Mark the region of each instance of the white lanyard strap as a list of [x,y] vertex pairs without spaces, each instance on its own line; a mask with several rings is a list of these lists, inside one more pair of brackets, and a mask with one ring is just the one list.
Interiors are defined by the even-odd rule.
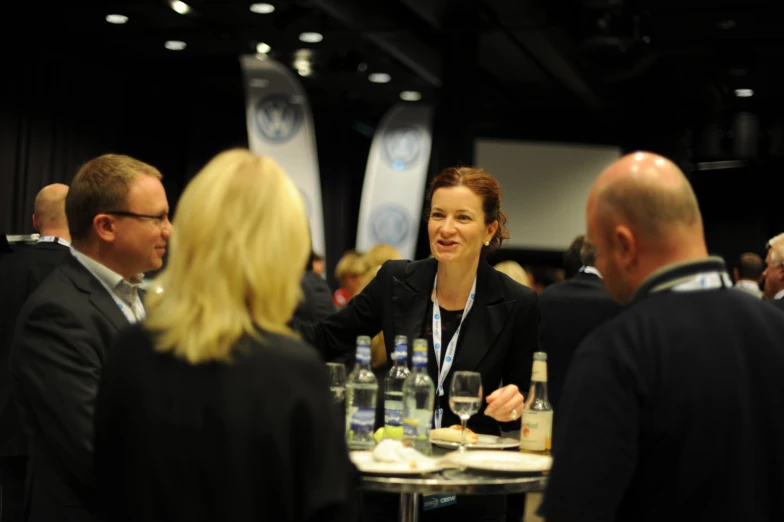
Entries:
[[681,292],[690,292],[719,289],[720,288],[732,288],[732,283],[731,279],[726,271],[706,271],[665,283],[654,288],[652,292],[666,291]]
[[599,278],[603,278],[600,272],[595,267],[591,266],[582,266],[579,270],[579,272],[592,274],[598,276]]
[[438,379],[438,387],[437,392],[439,396],[443,396],[444,392],[443,385],[452,365],[453,361],[459,334],[463,323],[468,315],[473,305],[475,299],[476,285],[476,278],[475,278],[463,312],[460,324],[454,333],[447,347],[443,365],[442,368],[440,355],[442,335],[441,320],[441,313],[437,298],[437,274],[434,282],[433,317],[432,327],[433,333],[433,341],[436,363],[439,370]]
[[54,242],[59,244],[63,246],[69,247],[70,243],[64,239],[54,236],[43,236],[39,238],[38,242]]

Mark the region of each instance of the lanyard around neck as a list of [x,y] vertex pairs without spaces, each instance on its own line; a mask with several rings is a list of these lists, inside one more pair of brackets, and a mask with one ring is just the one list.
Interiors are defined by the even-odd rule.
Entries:
[[71,243],[62,238],[54,236],[41,236],[38,241],[39,243],[46,242],[50,242],[57,243],[63,246],[69,247]]
[[443,385],[452,365],[458,339],[462,326],[472,307],[475,299],[476,285],[476,278],[475,278],[464,309],[460,324],[454,333],[447,347],[443,365],[442,367],[440,357],[442,336],[441,317],[441,313],[437,297],[437,274],[436,276],[433,291],[433,321],[432,325],[433,335],[433,343],[436,362],[438,369],[438,385],[437,392],[439,396],[443,396],[444,392]]
[[663,283],[653,288],[651,293],[655,293],[664,291],[677,292],[691,292],[720,289],[721,288],[732,288],[732,281],[727,271],[713,270],[698,273]]

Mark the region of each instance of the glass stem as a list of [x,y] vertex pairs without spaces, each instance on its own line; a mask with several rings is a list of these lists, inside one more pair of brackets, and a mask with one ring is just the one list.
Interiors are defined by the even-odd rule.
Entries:
[[460,453],[464,453],[466,451],[465,440],[466,425],[468,419],[464,417],[461,417],[461,425],[462,425],[460,445],[459,451]]

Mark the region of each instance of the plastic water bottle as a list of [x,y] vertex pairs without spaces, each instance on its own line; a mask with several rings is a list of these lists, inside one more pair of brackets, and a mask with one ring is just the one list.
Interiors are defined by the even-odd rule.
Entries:
[[433,415],[435,388],[432,380],[427,373],[428,345],[426,339],[415,339],[413,344],[412,371],[405,381],[403,387],[403,420],[404,440],[422,454],[430,455],[432,450],[429,438]]
[[378,382],[370,367],[371,354],[370,347],[370,336],[358,336],[357,341],[357,347],[355,365],[346,383],[346,424],[347,428],[346,437],[347,444],[350,450],[365,450],[374,448],[375,442],[373,435],[378,387]]
[[395,348],[392,356],[394,361],[393,366],[389,372],[385,381],[385,400],[384,404],[385,412],[385,425],[384,434],[385,438],[399,439],[403,439],[403,386],[406,379],[410,373],[407,366],[407,336],[395,336]]

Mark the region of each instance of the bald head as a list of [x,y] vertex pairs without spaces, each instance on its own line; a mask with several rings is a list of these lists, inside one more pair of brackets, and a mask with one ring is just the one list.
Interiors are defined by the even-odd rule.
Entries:
[[602,221],[623,222],[637,233],[650,239],[660,239],[671,235],[674,229],[692,229],[702,234],[702,221],[696,197],[687,179],[680,169],[668,159],[651,153],[639,152],[623,157],[608,168],[596,181],[591,194],[594,209]]
[[36,196],[33,220],[34,225],[36,229],[42,236],[53,235],[69,239],[67,219],[65,213],[65,200],[69,189],[67,185],[57,183],[45,186]]
[[666,265],[707,256],[701,215],[696,197],[686,177],[676,165],[666,158],[650,153],[638,152],[623,157],[614,163],[599,176],[590,192],[587,208],[588,237],[596,247],[596,266],[605,277],[604,282],[611,294],[622,303],[628,302],[643,279],[654,271]]

